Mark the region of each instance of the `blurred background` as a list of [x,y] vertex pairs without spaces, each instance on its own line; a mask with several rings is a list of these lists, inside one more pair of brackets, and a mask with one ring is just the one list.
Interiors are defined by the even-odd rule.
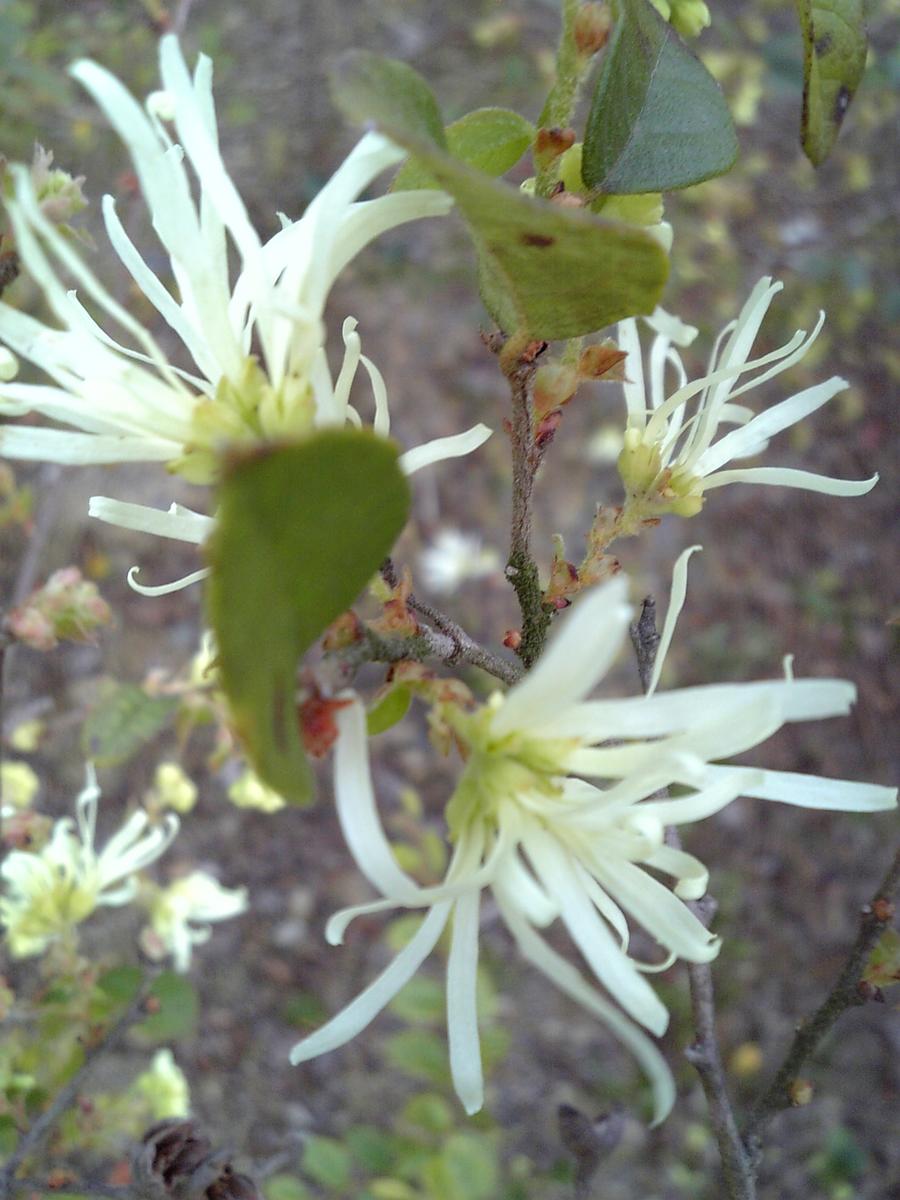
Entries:
[[[713,22],[696,47],[727,93],[738,125],[742,156],[730,175],[666,198],[675,239],[665,306],[701,329],[685,363],[701,371],[713,338],[763,273],[785,281],[756,346],[764,353],[828,312],[825,329],[805,360],[750,400],[762,406],[837,373],[852,385],[824,409],[774,442],[765,461],[853,479],[882,474],[871,495],[846,501],[785,489],[731,487],[711,493],[704,512],[616,547],[635,592],[666,596],[671,565],[684,545],[703,543],[667,671],[670,685],[777,675],[789,651],[798,675],[841,676],[859,685],[860,702],[850,719],[788,729],[765,749],[765,765],[890,784],[896,749],[897,492],[900,282],[897,260],[900,2],[872,4],[870,65],[831,159],[816,173],[798,148],[803,51],[790,5],[711,0]],[[207,766],[203,741],[190,743],[186,763],[202,795],[162,873],[198,864],[250,889],[250,914],[220,927],[194,960],[200,1016],[174,1045],[205,1128],[269,1169],[268,1200],[369,1197],[373,1200],[554,1200],[571,1195],[571,1170],[554,1125],[560,1102],[595,1113],[621,1103],[628,1116],[623,1142],[602,1168],[595,1193],[607,1200],[713,1200],[716,1158],[698,1082],[680,1053],[692,1037],[686,979],[679,967],[656,978],[674,1017],[664,1043],[683,1096],[663,1129],[646,1131],[647,1094],[634,1063],[605,1033],[516,960],[500,921],[486,913],[482,982],[490,1092],[485,1114],[466,1120],[448,1085],[439,956],[378,1023],[344,1050],[293,1070],[287,1049],[372,978],[409,923],[360,920],[340,951],[325,946],[323,922],[335,908],[367,897],[337,833],[325,773],[317,808],[268,814],[235,810]],[[149,323],[155,317],[106,247],[98,200],[108,190],[153,268],[164,270],[125,151],[63,69],[76,56],[95,57],[142,96],[159,86],[154,50],[161,30],[180,24],[185,51],[212,54],[224,157],[263,236],[276,231],[278,210],[297,217],[357,138],[331,107],[325,71],[342,48],[367,47],[408,61],[430,80],[448,121],[479,105],[509,105],[535,120],[552,71],[558,8],[552,0],[364,0],[199,0],[191,6],[154,0],[0,1],[0,154],[30,162],[35,141],[53,150],[58,165],[84,177],[91,205],[76,223],[94,238],[89,260],[110,289]],[[689,832],[688,847],[710,865],[725,947],[715,966],[722,1045],[739,1104],[750,1102],[787,1045],[796,1021],[824,996],[854,934],[857,912],[885,871],[898,833],[896,814],[855,818],[742,801]],[[396,554],[415,569],[419,554],[446,526],[477,533],[504,558],[509,491],[503,382],[478,333],[486,325],[465,232],[455,219],[410,226],[384,238],[351,265],[333,292],[330,310],[335,351],[346,314],[358,317],[364,348],[386,376],[397,437],[408,446],[483,420],[498,432],[477,455],[415,477],[416,518]],[[206,505],[202,494],[151,469],[15,467],[17,483],[33,491],[33,542],[14,519],[0,530],[5,607],[26,554],[32,583],[72,561],[99,584],[117,619],[96,644],[43,655],[17,647],[8,678],[5,727],[39,715],[46,733],[27,757],[42,778],[41,808],[63,814],[84,776],[78,725],[111,677],[140,684],[150,668],[179,671],[196,651],[203,620],[199,588],[150,601],[128,591],[124,572],[137,561],[149,583],[193,570],[193,550],[87,521],[87,497],[97,492],[146,503]],[[852,1010],[807,1069],[814,1101],[775,1123],[760,1183],[763,1198],[900,1198],[900,989],[885,992],[887,1004]],[[556,531],[578,559],[596,502],[617,502],[616,447],[625,409],[617,386],[599,385],[571,405],[538,482],[535,550],[547,568]],[[441,813],[458,766],[435,758],[416,713],[382,738],[373,758],[387,824],[422,877],[440,875]],[[499,570],[441,600],[454,617],[495,646],[517,618],[513,597]],[[117,812],[144,791],[175,736],[170,733],[101,774],[108,808]],[[39,313],[37,290],[23,278],[4,299]],[[132,958],[134,931],[123,912],[111,924]],[[623,661],[612,688],[636,691],[634,667]],[[116,1069],[127,1074],[139,1061],[123,1053]]]

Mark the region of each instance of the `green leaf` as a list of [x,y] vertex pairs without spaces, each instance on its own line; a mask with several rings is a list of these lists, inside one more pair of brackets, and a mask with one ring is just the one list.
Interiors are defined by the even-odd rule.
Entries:
[[369,1174],[381,1175],[391,1171],[397,1156],[394,1141],[391,1136],[371,1125],[352,1126],[346,1133],[345,1141],[356,1162]]
[[444,1085],[449,1081],[449,1067],[445,1040],[424,1029],[409,1029],[391,1036],[386,1042],[385,1057],[390,1066],[406,1073],[414,1078],[421,1079],[433,1084]]
[[449,1138],[444,1147],[443,1154],[450,1176],[454,1180],[460,1200],[492,1200],[499,1188],[499,1178],[496,1149],[488,1138],[476,1134],[456,1133]]
[[455,1114],[447,1100],[441,1095],[429,1092],[417,1094],[410,1100],[403,1111],[404,1120],[429,1133],[436,1134],[445,1133],[455,1125]]
[[155,1010],[135,1030],[154,1042],[175,1040],[192,1036],[195,1029],[198,1012],[198,1002],[195,988],[184,976],[171,972],[164,972],[158,977],[150,991],[148,1001]]
[[343,56],[334,79],[335,101],[350,118],[376,122],[387,135],[412,153],[442,188],[452,195],[470,230],[478,255],[482,296],[490,314],[507,333],[523,332],[535,339],[563,339],[587,334],[628,316],[653,311],[668,274],[668,257],[653,235],[618,222],[605,221],[583,210],[562,207],[530,196],[458,160],[423,132],[422,122],[406,119],[409,107],[404,93],[392,97],[393,63],[355,52]]
[[887,929],[881,936],[874,948],[863,973],[862,979],[875,986],[883,988],[900,983],[900,933],[893,929]]
[[352,115],[366,114],[364,118],[384,126],[395,125],[413,136],[440,147],[446,147],[447,143],[440,107],[429,86],[422,76],[406,64],[394,59],[388,59],[368,51],[350,51],[342,60],[350,69],[338,67],[341,72],[339,99],[343,109]]
[[403,719],[410,707],[412,696],[410,689],[403,685],[397,685],[386,694],[369,711],[367,715],[367,729],[369,736],[374,736],[389,729]]
[[715,80],[648,0],[620,0],[620,17],[606,51],[596,85],[585,132],[582,170],[586,185],[609,193],[634,194],[683,188],[727,171],[737,158],[738,144],[728,107]]
[[311,1200],[311,1194],[308,1188],[296,1177],[284,1174],[280,1174],[271,1177],[263,1183],[263,1192],[266,1200]]
[[140,687],[130,684],[112,685],[89,715],[84,724],[82,738],[85,755],[100,766],[112,765],[123,761],[139,750],[162,730],[179,706],[175,697],[150,696]]
[[[454,157],[493,177],[501,176],[517,163],[534,139],[535,130],[533,125],[514,111],[496,107],[490,107],[472,111],[446,127],[446,147]],[[435,188],[439,186],[432,175],[414,158],[407,161],[400,169],[391,186],[393,191],[421,188]]]
[[129,1003],[135,998],[144,975],[138,967],[127,965],[120,965],[104,972],[97,980],[97,989],[116,1004],[123,1005]]
[[310,801],[312,782],[298,727],[295,699],[297,660],[338,615],[348,609],[392,546],[405,523],[409,507],[409,489],[397,463],[396,445],[365,430],[325,430],[297,443],[278,446],[234,460],[221,486],[219,515],[210,550],[212,570],[207,593],[210,622],[216,636],[222,683],[237,727],[256,772],[275,791],[298,804]]
[[309,1138],[305,1145],[302,1163],[304,1171],[316,1181],[326,1187],[337,1190],[345,1189],[349,1182],[352,1166],[352,1159],[349,1151],[336,1139],[316,1135]]
[[807,0],[795,0],[804,44],[804,84],[801,123],[801,141],[805,153],[814,166],[820,166],[829,155],[849,106],[864,73],[867,50],[867,41],[862,0],[828,0],[818,3]]
[[399,991],[389,1005],[390,1011],[406,1021],[413,1022],[431,1023],[440,1020],[446,1010],[445,990],[442,984],[436,980],[424,975],[416,975]]

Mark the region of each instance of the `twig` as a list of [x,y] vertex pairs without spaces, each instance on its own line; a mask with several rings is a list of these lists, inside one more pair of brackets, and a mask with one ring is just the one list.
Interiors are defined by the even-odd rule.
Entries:
[[355,668],[366,662],[392,663],[409,659],[421,662],[431,658],[448,665],[467,664],[481,668],[511,686],[520,677],[520,671],[512,664],[507,662],[465,636],[459,639],[421,625],[416,635],[397,637],[385,637],[367,629],[362,640],[341,651],[340,658],[344,665]]
[[80,1196],[97,1197],[101,1200],[134,1200],[136,1193],[132,1186],[114,1186],[92,1181],[88,1182],[75,1179],[70,1181],[67,1176],[64,1182],[58,1179],[50,1178],[46,1180],[23,1178],[12,1180],[10,1186],[10,1193],[28,1192],[50,1194],[57,1194],[61,1191]]
[[[474,640],[461,626],[441,611],[410,593],[406,598],[407,607],[431,622],[436,628],[420,627],[420,634],[415,638],[395,639],[381,638],[368,632],[367,637],[368,648],[374,652],[364,657],[359,661],[398,661],[403,658],[436,658],[447,665],[455,665],[462,662],[478,667],[511,686],[521,677],[521,669]],[[381,566],[381,574],[391,588],[398,587],[399,575],[391,558],[386,558]]]
[[195,0],[179,0],[175,13],[171,21],[171,30],[179,36],[184,33],[190,13]]
[[144,1013],[144,1005],[159,971],[154,971],[145,980],[136,997],[119,1019],[106,1031],[99,1041],[86,1050],[84,1063],[78,1071],[57,1094],[48,1108],[25,1133],[0,1173],[0,1200],[8,1200],[20,1185],[14,1178],[17,1170],[45,1139],[65,1111],[71,1106],[99,1058],[114,1045]]
[[589,1200],[592,1180],[602,1162],[620,1143],[625,1127],[624,1113],[617,1105],[610,1113],[598,1115],[593,1121],[579,1110],[569,1105],[560,1105],[557,1116],[560,1139],[575,1161],[574,1200]]
[[[755,1200],[756,1192],[753,1165],[740,1133],[727,1088],[715,1023],[715,999],[710,965],[702,963],[687,963],[696,1038],[684,1054],[698,1072],[708,1105],[712,1127],[720,1155],[729,1200]],[[655,600],[648,596],[643,602],[641,614],[630,630],[643,690],[648,690],[659,642],[655,622]],[[699,901],[685,903],[707,927],[715,913],[715,901],[708,896]],[[666,843],[680,849],[680,840],[675,826],[666,830]]]
[[540,657],[549,628],[552,614],[544,607],[538,567],[531,553],[532,501],[535,476],[543,454],[534,439],[531,387],[535,370],[534,363],[519,359],[510,363],[507,353],[514,339],[510,339],[501,352],[501,361],[507,356],[506,372],[511,391],[511,418],[509,423],[512,457],[512,508],[510,546],[506,574],[516,593],[522,617],[521,643],[517,652],[527,670]]
[[900,885],[900,850],[898,850],[885,876],[869,903],[861,911],[859,932],[848,957],[828,995],[819,1007],[800,1025],[784,1060],[771,1083],[754,1107],[744,1132],[744,1140],[755,1162],[760,1156],[760,1136],[776,1114],[792,1105],[790,1090],[804,1061],[811,1056],[820,1042],[839,1017],[849,1008],[865,1002],[859,991],[859,983],[867,962],[880,936],[890,923],[894,912],[893,899]]

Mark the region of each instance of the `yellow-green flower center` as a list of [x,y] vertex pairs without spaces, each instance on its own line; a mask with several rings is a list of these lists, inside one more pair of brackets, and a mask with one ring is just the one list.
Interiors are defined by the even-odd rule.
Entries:
[[186,445],[184,455],[169,464],[169,469],[193,483],[206,484],[215,481],[220,471],[222,450],[233,444],[244,445],[275,439],[301,437],[311,431],[314,425],[315,405],[311,384],[306,376],[289,375],[275,388],[255,357],[246,358],[241,375],[235,380],[222,377],[213,398],[203,397],[195,404],[191,419],[191,439]]

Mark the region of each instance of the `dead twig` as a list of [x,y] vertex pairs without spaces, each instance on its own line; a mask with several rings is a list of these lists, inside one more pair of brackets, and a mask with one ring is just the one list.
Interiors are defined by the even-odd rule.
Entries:
[[820,1006],[801,1023],[786,1055],[769,1086],[755,1105],[744,1129],[744,1140],[753,1161],[757,1163],[761,1154],[761,1136],[773,1118],[781,1111],[792,1106],[791,1088],[804,1062],[812,1055],[823,1038],[843,1013],[849,1008],[865,1002],[859,986],[864,969],[878,940],[894,915],[894,898],[900,885],[900,850],[898,850],[885,876],[868,904],[862,908],[858,934],[847,959],[830,991]]
[[[755,1200],[756,1190],[753,1165],[740,1132],[727,1087],[715,1023],[715,998],[710,964],[687,963],[695,1034],[695,1040],[684,1053],[698,1072],[710,1113],[710,1119],[720,1156],[725,1183],[729,1200]],[[655,600],[648,596],[643,603],[640,616],[630,629],[643,690],[648,690],[660,637],[655,622]],[[686,904],[707,927],[715,914],[715,901],[709,896]],[[666,843],[680,849],[680,841],[676,828],[666,830]]]

